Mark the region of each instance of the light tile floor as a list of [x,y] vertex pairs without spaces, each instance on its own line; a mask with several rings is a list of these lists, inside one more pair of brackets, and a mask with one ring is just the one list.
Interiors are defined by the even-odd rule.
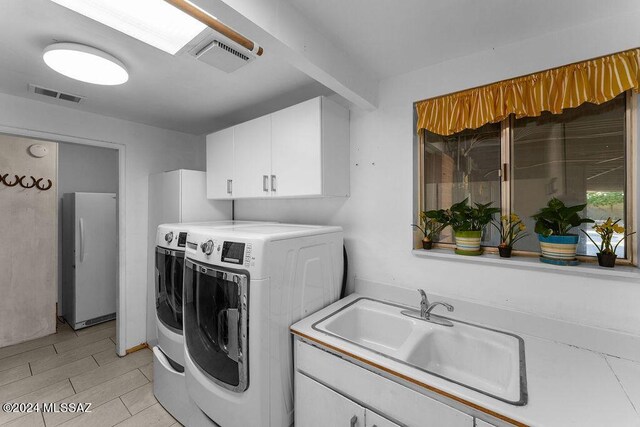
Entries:
[[91,413],[8,413],[0,410],[0,425],[15,426],[129,426],[180,426],[156,400],[152,390],[152,351],[144,349],[121,358],[115,354],[115,320],[75,332],[66,324],[58,324],[58,330],[56,334],[0,349],[0,403],[12,402],[47,403],[92,403]]

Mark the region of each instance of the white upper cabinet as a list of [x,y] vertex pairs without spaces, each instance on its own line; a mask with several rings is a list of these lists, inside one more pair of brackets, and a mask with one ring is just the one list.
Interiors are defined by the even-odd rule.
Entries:
[[[318,97],[274,113],[207,136],[207,156],[208,198],[245,198],[349,196],[349,110],[324,97]],[[232,139],[232,150],[228,151],[229,135]],[[231,194],[227,193],[227,182],[230,178]],[[225,148],[215,147],[217,143],[224,144]],[[228,177],[230,164],[233,176]]]
[[313,196],[322,195],[322,138],[321,115],[321,98],[316,98],[272,114],[272,174],[274,178],[275,188],[271,188],[274,195],[284,197],[308,195]]
[[265,116],[241,124],[234,127],[233,182],[233,197],[255,198],[269,196],[270,192],[269,183],[271,172],[271,116]]
[[207,181],[207,198],[212,199],[229,199],[233,198],[232,192],[233,184],[234,132],[234,128],[230,128],[208,135],[206,139]]

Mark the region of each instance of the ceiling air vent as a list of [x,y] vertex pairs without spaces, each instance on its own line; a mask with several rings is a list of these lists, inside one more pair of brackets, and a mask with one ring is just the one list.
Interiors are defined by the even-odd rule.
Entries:
[[72,102],[77,103],[81,102],[84,98],[84,97],[72,94],[60,92],[58,91],[46,88],[32,84],[29,84],[29,91],[39,95],[41,95],[56,99],[59,99]]
[[189,53],[198,59],[216,68],[228,73],[233,72],[251,61],[253,57],[240,52],[229,44],[216,40],[208,40],[198,44],[195,48],[191,49]]

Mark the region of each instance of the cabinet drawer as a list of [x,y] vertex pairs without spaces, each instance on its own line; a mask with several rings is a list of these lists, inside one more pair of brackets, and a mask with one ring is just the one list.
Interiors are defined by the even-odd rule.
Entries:
[[475,427],[496,427],[495,425],[491,424],[479,419],[475,419]]
[[473,417],[388,379],[353,364],[343,359],[296,339],[296,369],[321,382],[328,385],[345,396],[385,416],[409,426],[432,427],[474,427]]

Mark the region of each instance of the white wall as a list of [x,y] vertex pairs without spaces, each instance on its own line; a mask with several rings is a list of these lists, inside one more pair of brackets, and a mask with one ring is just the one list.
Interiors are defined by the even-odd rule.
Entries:
[[[62,271],[63,267],[62,260],[62,200],[65,193],[81,192],[118,193],[118,151],[113,149],[68,143],[60,143],[58,147],[58,237],[58,289],[58,314],[63,315],[62,307],[64,303],[62,299]],[[114,282],[113,286],[118,285]]]
[[22,98],[0,94],[0,127],[4,132],[23,133],[45,132],[60,135],[60,140],[86,139],[121,144],[125,152],[124,174],[125,178],[125,248],[125,265],[121,265],[125,273],[126,306],[119,309],[126,312],[126,322],[122,339],[127,349],[146,341],[146,290],[148,175],[154,173],[181,168],[201,170],[205,168],[204,137],[191,135],[82,112]]
[[421,287],[438,294],[598,327],[640,334],[640,310],[636,307],[640,297],[640,284],[629,281],[564,275],[547,272],[522,270],[416,257],[411,254],[414,197],[413,182],[414,113],[413,102],[420,100],[521,75],[640,46],[640,14],[633,14],[626,17],[590,23],[533,39],[450,61],[383,81],[380,85],[379,107],[375,112],[351,111],[351,199],[246,201],[236,201],[236,219],[263,219],[340,225],[344,227],[346,243],[350,258],[350,275],[410,288]]

